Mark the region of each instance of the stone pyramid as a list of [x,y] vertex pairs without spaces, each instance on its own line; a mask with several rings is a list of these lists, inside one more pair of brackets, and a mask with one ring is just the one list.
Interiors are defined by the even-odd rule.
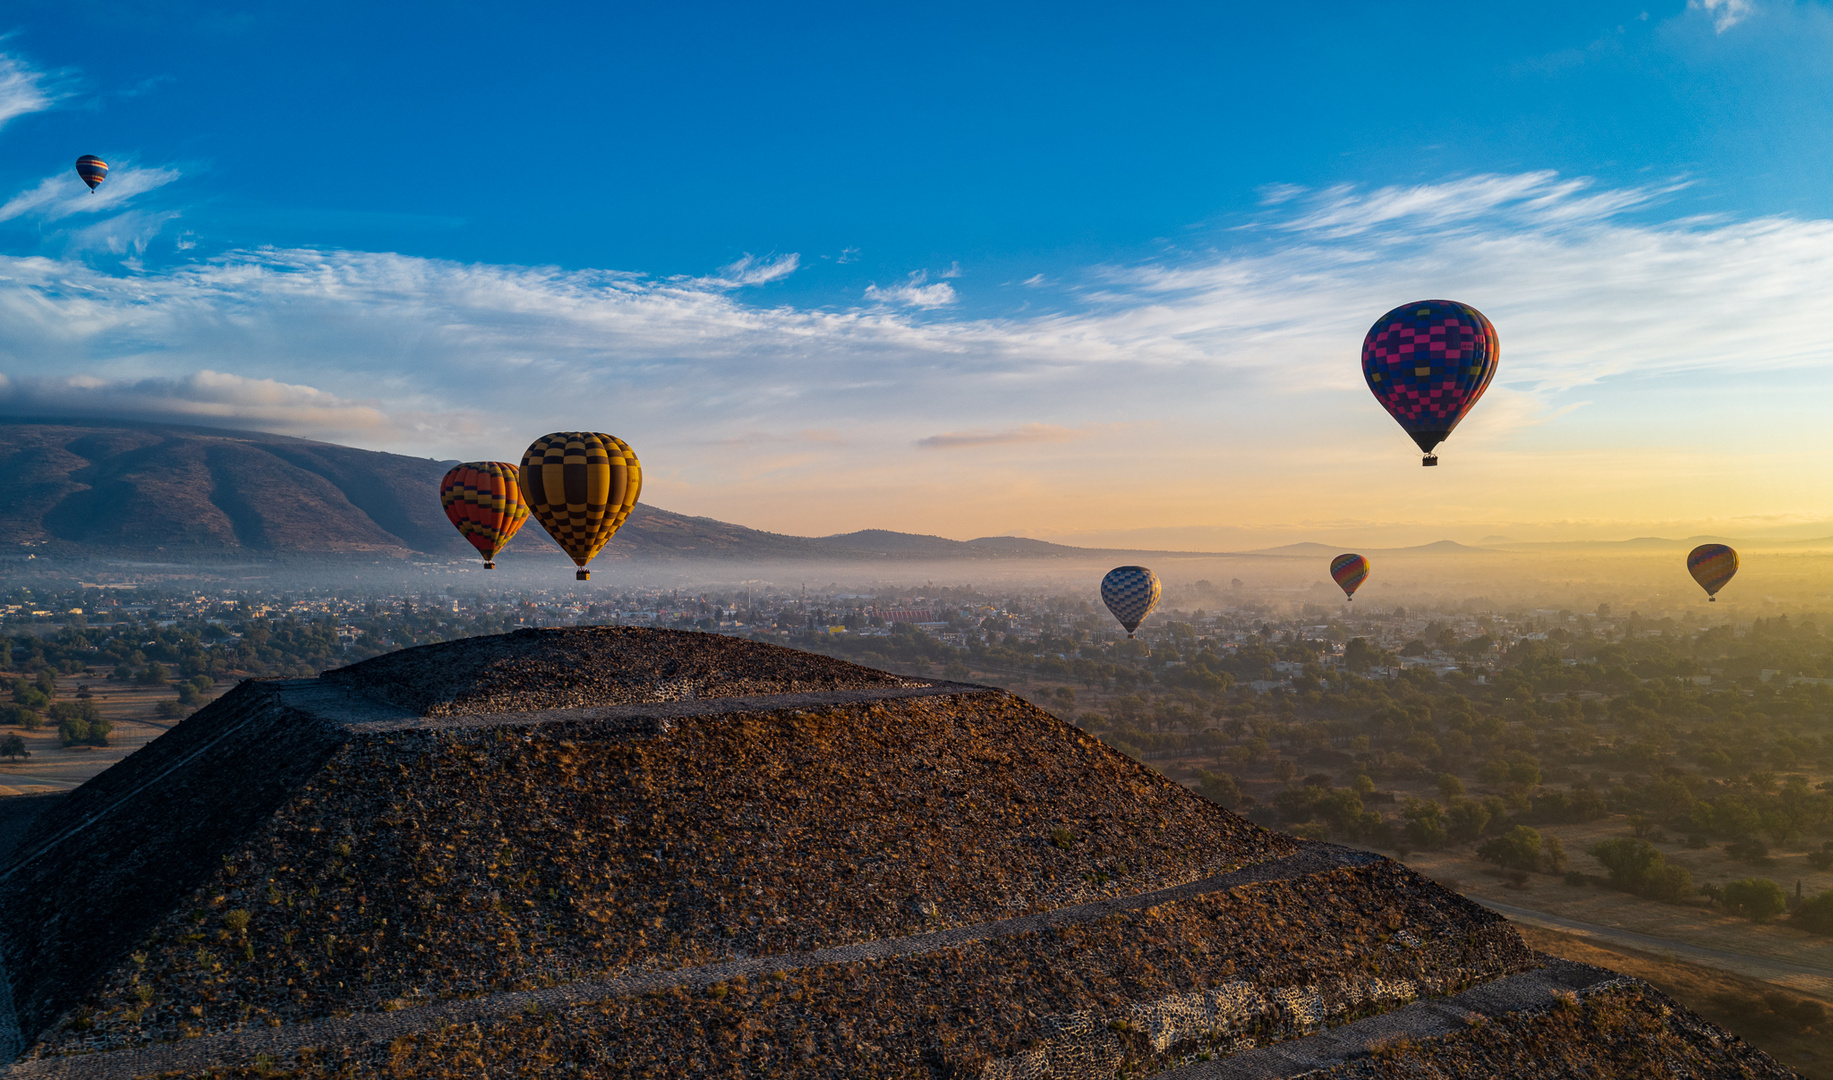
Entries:
[[1069,1078],[1332,1075],[1587,1076],[1660,1065],[1671,1076],[1788,1076],[1788,1071],[1629,979],[1533,954],[1501,918],[1374,854],[1297,840],[1252,825],[1002,690],[892,675],[796,651],[714,635],[631,629],[532,630],[404,650],[313,679],[247,682],[31,821],[0,874],[0,990],[9,1077],[738,1076]]

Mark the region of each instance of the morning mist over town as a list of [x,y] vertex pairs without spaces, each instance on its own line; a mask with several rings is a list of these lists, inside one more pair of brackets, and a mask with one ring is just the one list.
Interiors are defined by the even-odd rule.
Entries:
[[21,2],[0,15],[0,564],[0,1065],[5,1077],[1288,1077],[1833,1076],[1833,484],[1820,464],[1833,449],[1833,6],[1820,0],[1678,0],[1649,4],[677,6]]

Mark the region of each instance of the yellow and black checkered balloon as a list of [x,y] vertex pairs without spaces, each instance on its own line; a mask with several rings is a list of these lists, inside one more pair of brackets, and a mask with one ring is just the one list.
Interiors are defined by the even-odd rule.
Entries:
[[590,575],[584,568],[623,524],[638,501],[641,484],[641,466],[632,449],[621,440],[607,434],[592,432],[557,432],[536,440],[524,454],[516,478],[531,514],[580,568],[576,577],[585,581]]

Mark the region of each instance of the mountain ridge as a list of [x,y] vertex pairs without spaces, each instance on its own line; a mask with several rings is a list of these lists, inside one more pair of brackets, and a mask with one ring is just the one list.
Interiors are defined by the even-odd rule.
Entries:
[[[390,558],[474,558],[475,552],[446,521],[436,495],[438,482],[455,461],[413,457],[261,432],[132,421],[0,417],[0,465],[19,478],[9,512],[0,516],[0,547],[22,547],[54,555],[126,555],[184,557],[332,555]],[[600,560],[917,560],[1180,557],[1222,554],[1071,547],[1022,537],[984,537],[966,541],[873,528],[815,538],[776,533],[639,504]],[[511,558],[563,559],[537,524],[529,523],[504,551]]]
[[[0,464],[15,478],[7,511],[0,515],[0,548],[54,556],[127,556],[168,560],[347,558],[456,561],[476,556],[446,520],[435,493],[441,476],[456,462],[373,451],[264,432],[122,420],[0,417]],[[1802,550],[1833,548],[1833,538],[1744,540],[1715,536],[1566,541],[1519,541],[1496,535],[1477,547],[1449,540],[1399,547],[1352,547],[1306,542],[1245,551],[1201,551],[1073,546],[1017,536],[990,536],[964,540],[874,528],[814,537],[775,533],[700,516],[677,514],[643,502],[600,556],[601,561],[868,561],[1169,560],[1210,558],[1323,559],[1352,549],[1369,556],[1522,555],[1576,551],[1654,554],[1716,541],[1747,549]],[[531,523],[504,550],[510,559],[535,561],[565,559],[540,528]]]

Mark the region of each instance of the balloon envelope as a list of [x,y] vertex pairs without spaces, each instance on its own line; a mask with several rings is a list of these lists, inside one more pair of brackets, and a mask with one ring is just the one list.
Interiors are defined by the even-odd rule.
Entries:
[[518,485],[516,465],[504,462],[465,462],[448,471],[441,483],[440,498],[447,517],[458,530],[483,556],[486,568],[492,568],[494,558],[522,527],[528,516],[528,509]]
[[1734,549],[1722,544],[1703,544],[1694,549],[1687,555],[1687,568],[1696,581],[1708,594],[1710,599],[1715,601],[1717,592],[1735,575],[1739,566],[1738,556]]
[[576,576],[582,581],[590,577],[584,567],[620,528],[638,501],[641,483],[640,463],[631,448],[619,438],[597,432],[556,432],[536,440],[524,454],[517,479],[530,513],[580,568]]
[[1152,571],[1142,566],[1124,566],[1110,570],[1101,583],[1101,595],[1105,604],[1127,632],[1130,637],[1159,601],[1162,591],[1161,583]]
[[76,160],[75,168],[81,178],[93,192],[105,179],[108,171],[108,165],[95,155],[84,155]]
[[1376,322],[1365,337],[1361,358],[1365,379],[1377,399],[1427,455],[1426,464],[1436,464],[1432,449],[1446,438],[1483,393],[1496,373],[1499,357],[1499,336],[1490,321],[1470,305],[1444,300],[1425,300],[1396,307]]
[[1332,559],[1330,566],[1330,574],[1338,586],[1343,589],[1347,597],[1353,599],[1353,595],[1369,574],[1369,561],[1359,554],[1342,554]]

